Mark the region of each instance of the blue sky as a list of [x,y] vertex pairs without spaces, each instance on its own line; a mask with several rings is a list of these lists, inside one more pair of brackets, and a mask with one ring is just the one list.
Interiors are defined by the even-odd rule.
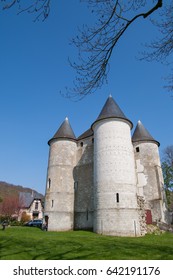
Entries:
[[26,14],[16,15],[16,8],[9,11],[0,11],[0,131],[0,180],[33,188],[44,194],[45,190],[48,157],[49,147],[47,143],[67,116],[77,137],[88,129],[100,112],[107,98],[111,94],[126,115],[133,123],[135,127],[139,118],[153,137],[161,143],[160,154],[166,146],[173,144],[172,114],[173,110],[173,100],[170,95],[163,87],[165,83],[164,77],[169,74],[169,68],[165,65],[155,62],[140,61],[136,59],[140,51],[144,50],[143,44],[151,40],[158,35],[156,30],[148,20],[144,21],[140,20],[133,25],[119,43],[111,60],[111,67],[108,79],[108,84],[104,86],[94,94],[89,96],[78,102],[62,97],[58,92],[65,91],[66,86],[71,87],[75,74],[68,64],[68,57],[75,59],[77,53],[74,47],[69,44],[70,39],[77,33],[77,28],[84,22],[88,23],[93,20],[85,4],[75,0],[61,0],[53,2],[52,10],[47,21],[33,23],[34,16]]

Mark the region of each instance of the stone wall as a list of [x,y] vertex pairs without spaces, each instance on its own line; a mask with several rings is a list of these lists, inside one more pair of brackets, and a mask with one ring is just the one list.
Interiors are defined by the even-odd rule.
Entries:
[[166,210],[163,193],[163,179],[158,148],[155,142],[147,143],[140,142],[134,144],[134,149],[131,141],[130,126],[129,122],[125,120],[111,119],[107,119],[93,123],[94,135],[79,140],[78,142],[67,139],[51,139],[47,177],[45,203],[45,216],[49,216],[48,223],[48,229],[54,231],[64,231],[76,229],[92,229],[98,233],[107,235],[128,236],[140,236],[146,234],[146,219],[145,214],[147,209],[151,210],[153,221],[156,222],[160,221],[165,222]]
[[69,230],[73,229],[74,225],[74,184],[73,171],[76,164],[76,142],[65,139],[66,140],[55,140],[51,141],[50,146],[49,162],[48,167],[46,192],[45,201],[45,215],[49,217],[48,224],[49,230],[61,231],[62,230]]
[[155,142],[134,142],[134,151],[136,162],[136,168],[138,179],[137,185],[138,187],[138,194],[144,196],[146,201],[146,209],[150,209],[152,214],[152,222],[156,222],[159,220],[165,221],[163,213],[164,209],[166,210],[163,193],[164,192],[163,187],[163,178],[161,166],[159,153],[158,146]]
[[138,210],[139,217],[139,221],[140,227],[141,235],[145,235],[147,232],[146,217],[146,204],[145,200],[143,196],[137,196]]
[[130,126],[128,122],[115,119],[108,119],[110,120],[105,120],[95,123],[93,127],[94,131],[94,194],[95,200],[94,231],[98,233],[102,233],[107,235],[140,236],[140,230],[138,213],[137,208],[137,199],[136,195],[137,191],[136,184],[135,163],[134,159],[133,148],[131,141]]
[[78,142],[77,153],[77,163],[75,168],[74,169],[75,192],[74,201],[74,228],[77,229],[92,229],[93,227],[93,140],[92,136],[82,140]]

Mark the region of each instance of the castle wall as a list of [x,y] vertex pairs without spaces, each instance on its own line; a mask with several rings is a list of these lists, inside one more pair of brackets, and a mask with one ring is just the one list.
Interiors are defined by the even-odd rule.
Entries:
[[45,216],[49,216],[48,223],[48,229],[54,231],[69,230],[73,229],[74,223],[74,185],[73,170],[76,163],[76,142],[71,141],[67,140],[52,140],[50,144],[49,162],[48,164],[47,181],[45,201]]
[[128,123],[122,120],[122,121],[115,119],[103,120],[95,123],[93,127],[94,131],[94,204],[95,208],[94,217],[94,231],[100,233],[108,235],[131,236],[137,236],[141,235],[139,220],[137,201],[136,179],[135,170],[135,164],[133,151],[133,147],[131,142],[130,127]]
[[138,180],[137,184],[139,188],[143,188],[143,194],[145,198],[146,202],[146,208],[151,210],[152,216],[152,221],[155,222],[160,220],[164,222],[165,220],[164,212],[166,213],[166,207],[164,202],[163,187],[164,184],[160,160],[159,152],[157,143],[151,142],[136,142],[132,145],[134,145],[134,152],[136,161],[137,175]]
[[[67,118],[62,124],[51,140],[48,142],[50,146],[45,202],[45,221],[48,221],[48,230],[53,231],[64,231],[76,229],[93,229],[94,232],[101,234],[119,236],[140,236],[146,234],[146,223],[161,221],[166,223],[166,216],[167,212],[164,200],[163,183],[163,178],[157,142],[154,140],[139,121],[132,138],[130,131],[132,124],[125,116],[114,100],[109,96],[101,112],[91,128],[85,131],[77,140]],[[148,139],[145,143],[142,139]],[[134,142],[132,146],[132,139]]]
[[77,155],[77,164],[75,168],[74,169],[75,191],[75,197],[74,201],[75,205],[74,210],[74,228],[77,229],[92,229],[93,227],[93,144],[92,137],[89,137],[78,142]]

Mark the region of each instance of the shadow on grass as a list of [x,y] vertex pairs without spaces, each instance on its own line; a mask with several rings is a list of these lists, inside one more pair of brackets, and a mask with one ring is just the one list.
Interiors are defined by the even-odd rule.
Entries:
[[5,260],[22,260],[88,260],[118,260],[130,260],[151,259],[164,260],[173,259],[173,234],[166,233],[159,236],[149,235],[137,238],[117,237],[103,236],[90,232],[79,231],[69,232],[44,232],[35,228],[10,228],[5,231],[0,233],[0,259]]

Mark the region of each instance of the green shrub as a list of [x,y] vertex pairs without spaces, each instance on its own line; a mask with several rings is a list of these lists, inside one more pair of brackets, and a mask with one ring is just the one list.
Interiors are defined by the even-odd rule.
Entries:
[[10,222],[10,225],[13,226],[21,226],[22,224],[23,223],[17,220],[14,220]]

